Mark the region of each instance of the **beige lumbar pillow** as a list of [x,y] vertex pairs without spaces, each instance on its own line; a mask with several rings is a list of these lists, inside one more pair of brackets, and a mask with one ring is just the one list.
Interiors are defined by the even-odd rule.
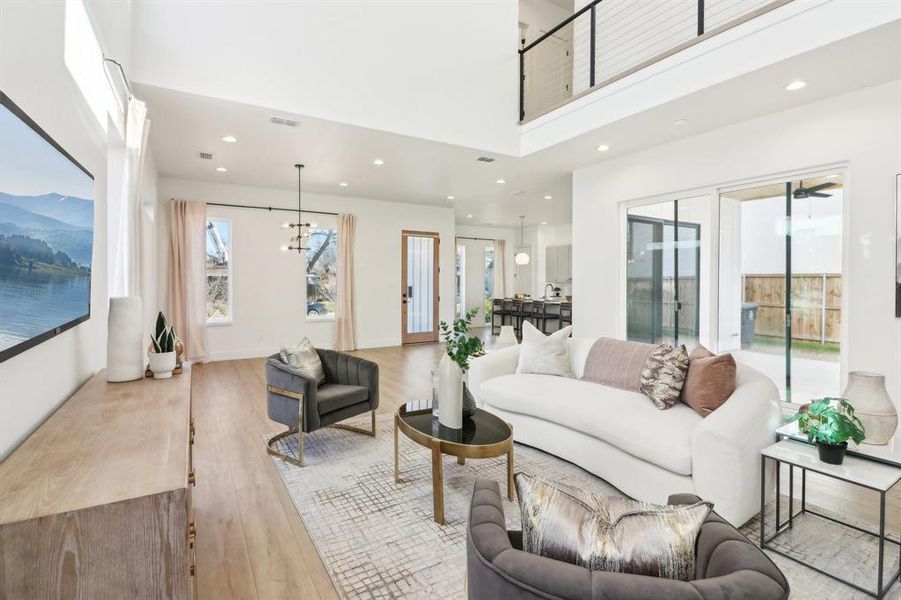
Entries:
[[523,551],[571,563],[593,570],[636,574],[688,581],[695,577],[695,542],[701,527],[712,508],[712,504],[703,502],[687,505],[662,506],[628,499],[585,492],[519,473],[514,478],[522,516]]
[[682,392],[681,400],[692,408],[699,414],[705,417],[725,403],[735,390],[736,386],[736,362],[731,354],[715,355],[703,346],[699,345],[689,354],[689,366]]
[[688,354],[683,344],[676,348],[668,344],[662,344],[649,355],[640,376],[640,390],[653,401],[656,407],[661,410],[670,408],[679,401],[689,364]]
[[281,361],[295,369],[303,376],[308,379],[316,381],[317,385],[321,385],[325,381],[325,376],[321,361],[315,348],[312,344],[309,339],[305,337],[301,342],[292,346],[283,347],[280,351],[280,357]]
[[572,377],[567,342],[572,330],[570,325],[547,336],[541,332],[526,320],[523,324],[523,334],[518,363],[516,371],[517,374],[542,374],[566,377]]

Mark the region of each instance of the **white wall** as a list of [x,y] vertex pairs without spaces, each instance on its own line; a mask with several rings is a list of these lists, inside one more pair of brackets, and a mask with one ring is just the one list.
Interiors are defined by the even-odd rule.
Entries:
[[[573,9],[567,10],[558,4],[549,0],[519,0],[518,6],[519,10],[518,17],[520,25],[526,25],[525,36],[525,43],[529,44],[573,14]],[[571,39],[569,42],[571,48]]]
[[[306,321],[304,302],[304,262],[298,255],[279,251],[289,234],[278,226],[291,218],[291,213],[217,207],[210,206],[207,215],[231,219],[233,226],[232,241],[234,316],[232,324],[208,328],[211,360],[220,360],[264,356],[307,335],[315,344],[334,347],[334,321]],[[399,346],[401,339],[401,230],[433,231],[440,234],[440,319],[453,319],[454,295],[454,214],[452,208],[406,204],[304,193],[303,208],[333,212],[349,212],[356,215],[355,268],[356,333],[358,347]],[[169,267],[169,199],[291,208],[296,205],[296,191],[259,188],[185,180],[161,178],[158,191],[160,222],[158,256],[159,304],[165,308]],[[311,214],[310,219],[322,221],[320,217]]]
[[734,125],[702,135],[577,170],[573,175],[574,265],[574,323],[579,335],[624,337],[625,327],[623,286],[625,237],[623,201],[678,193],[695,195],[716,194],[716,187],[792,175],[814,169],[847,165],[844,211],[843,266],[845,295],[843,308],[842,377],[850,370],[870,370],[887,374],[887,388],[897,404],[901,407],[901,320],[894,318],[893,295],[895,174],[901,171],[901,81],[896,81]]
[[106,362],[107,273],[106,262],[106,134],[97,121],[66,68],[63,56],[65,4],[61,2],[0,2],[0,88],[52,137],[92,173],[95,179],[94,198],[94,240],[92,269],[91,317],[88,321],[0,364],[0,459],[10,452],[63,401]]
[[133,3],[135,37],[131,75],[137,82],[272,108],[275,114],[282,111],[508,154],[518,153],[517,116],[518,99],[517,6],[516,0],[465,0],[422,2],[347,0],[340,2],[220,2],[213,4],[166,0]]

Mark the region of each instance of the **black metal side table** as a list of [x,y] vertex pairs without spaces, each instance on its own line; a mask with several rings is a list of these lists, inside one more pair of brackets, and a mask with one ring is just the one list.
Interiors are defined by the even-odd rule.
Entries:
[[[792,560],[877,599],[881,599],[901,575],[901,566],[886,581],[884,575],[885,543],[897,545],[901,551],[901,543],[887,536],[885,530],[886,508],[886,495],[901,479],[901,468],[887,464],[847,455],[842,465],[832,465],[819,461],[816,447],[799,441],[783,440],[761,450],[761,498],[760,521],[760,547]],[[810,515],[837,523],[877,538],[879,542],[876,590],[867,589],[770,545],[775,539],[793,527],[795,519],[802,515]],[[809,471],[878,492],[880,498],[879,525],[878,533],[830,517],[808,507],[806,500],[806,478]],[[767,538],[765,526],[766,490],[766,467],[768,459],[776,464],[776,531]],[[780,473],[782,464],[787,464],[789,469],[788,517],[785,521],[781,521],[780,498]],[[801,469],[801,504],[799,512],[794,510],[794,468]]]

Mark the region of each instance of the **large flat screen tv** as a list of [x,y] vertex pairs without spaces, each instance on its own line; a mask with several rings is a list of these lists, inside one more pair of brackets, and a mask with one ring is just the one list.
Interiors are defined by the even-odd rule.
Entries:
[[93,176],[4,94],[0,92],[0,247],[0,363],[90,318],[91,263],[93,244]]

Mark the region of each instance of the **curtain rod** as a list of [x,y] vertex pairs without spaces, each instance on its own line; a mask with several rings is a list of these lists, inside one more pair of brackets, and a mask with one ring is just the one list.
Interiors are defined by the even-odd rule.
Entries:
[[[215,206],[237,208],[274,211],[283,211],[297,213],[296,209],[276,207],[269,206],[269,207],[249,205],[232,204],[226,203],[206,202],[205,204],[209,206]],[[339,213],[319,211],[313,210],[305,209],[301,212],[307,213],[336,216],[339,216]]]
[[499,240],[488,238],[469,237],[465,236],[455,236],[456,239],[460,239],[478,241],[490,241],[495,242]]

